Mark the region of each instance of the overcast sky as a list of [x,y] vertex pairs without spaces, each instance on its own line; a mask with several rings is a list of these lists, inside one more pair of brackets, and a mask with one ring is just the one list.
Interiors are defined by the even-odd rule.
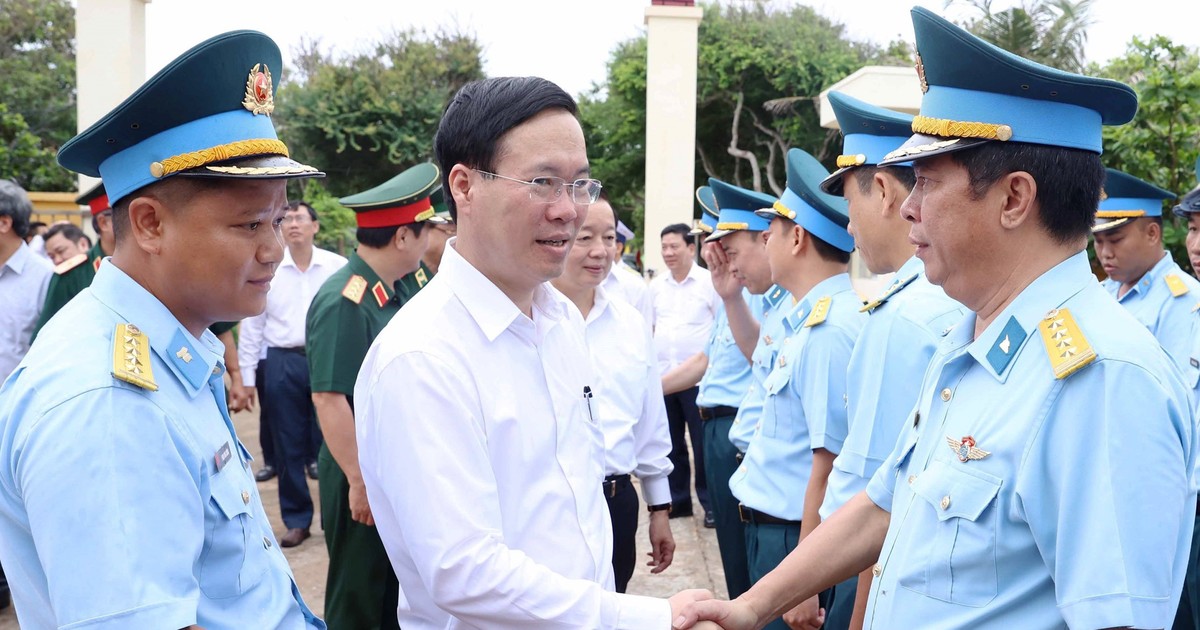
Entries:
[[[650,0],[525,0],[510,2],[492,0],[205,0],[153,0],[146,6],[147,78],[184,50],[208,37],[231,29],[248,28],[264,31],[279,44],[289,65],[296,45],[302,37],[319,38],[324,46],[345,51],[357,49],[395,29],[447,27],[475,33],[484,49],[485,70],[488,75],[538,75],[556,82],[574,95],[586,90],[595,82],[603,82],[608,54],[618,42],[637,35],[644,27],[644,10]],[[1131,36],[1167,35],[1177,43],[1198,46],[1200,39],[1195,25],[1200,9],[1192,2],[1164,0],[1095,0],[1092,14],[1095,19],[1086,47],[1088,60],[1101,62],[1122,54]],[[834,20],[845,24],[850,38],[885,43],[900,37],[912,43],[912,27],[908,13],[911,3],[895,0],[809,0],[786,2],[776,0],[778,5],[807,4]],[[944,10],[945,0],[920,0],[916,3],[948,15],[953,20],[970,14],[959,4]],[[1020,3],[1009,0],[993,0],[998,9]]]

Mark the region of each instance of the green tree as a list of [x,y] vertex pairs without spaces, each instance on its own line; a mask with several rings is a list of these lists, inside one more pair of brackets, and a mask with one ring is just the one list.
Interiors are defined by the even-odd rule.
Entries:
[[[1139,108],[1135,119],[1128,125],[1104,128],[1105,164],[1182,195],[1196,185],[1195,165],[1200,151],[1195,139],[1200,138],[1200,56],[1197,49],[1175,44],[1167,37],[1157,36],[1149,39],[1134,38],[1122,56],[1101,67],[1093,65],[1088,73],[1121,81],[1133,87],[1139,96]],[[1187,229],[1170,213],[1174,201],[1164,204],[1164,242],[1184,269],[1190,269],[1183,243]]]
[[[1022,57],[1053,67],[1072,72],[1081,72],[1085,66],[1084,49],[1087,37],[1087,30],[1093,22],[1090,12],[1094,0],[1030,0],[1019,6],[993,12],[992,0],[961,0],[961,4],[969,5],[982,15],[965,22],[964,27],[981,38]],[[954,4],[956,0],[950,0],[947,4]]]
[[[867,63],[911,64],[911,53],[903,43],[882,48],[847,40],[844,28],[804,6],[781,9],[764,0],[754,0],[736,5],[707,4],[698,37],[696,182],[704,183],[710,175],[749,188],[780,194],[785,184],[785,154],[790,147],[800,147],[830,163],[841,143],[837,132],[823,129],[818,125],[817,97],[821,91]],[[580,97],[580,112],[594,175],[606,183],[606,191],[632,227],[641,227],[644,210],[646,66],[646,39],[645,35],[620,43],[610,55],[606,82]]]
[[[5,169],[0,176],[13,177],[32,189],[63,191],[75,190],[75,179],[71,173],[57,166],[54,159],[58,148],[76,133],[76,114],[74,8],[69,0],[0,0],[0,83],[0,103],[6,107],[0,127],[0,162]],[[13,151],[16,144],[21,146],[17,155],[3,155],[4,151]]]
[[295,62],[297,70],[279,89],[275,118],[281,136],[299,159],[323,169],[329,176],[322,186],[333,196],[343,196],[373,187],[413,164],[431,159],[433,137],[445,104],[463,84],[483,77],[480,46],[472,34],[408,30],[396,32],[367,51],[344,55],[320,52],[319,42],[304,42]]

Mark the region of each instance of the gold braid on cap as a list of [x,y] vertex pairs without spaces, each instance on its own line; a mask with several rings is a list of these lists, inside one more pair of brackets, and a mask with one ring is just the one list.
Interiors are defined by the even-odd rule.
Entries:
[[915,133],[945,137],[972,138],[1006,141],[1012,137],[1012,128],[1008,125],[977,122],[967,122],[933,118],[918,115],[913,118],[911,129]]
[[1133,218],[1146,216],[1146,212],[1143,210],[1099,210],[1095,213],[1097,218]]
[[174,156],[151,164],[150,171],[155,178],[161,178],[182,171],[235,158],[262,155],[279,155],[290,158],[289,150],[283,142],[275,139],[248,139]]
[[839,155],[836,160],[836,165],[839,169],[863,165],[867,159],[865,154],[861,154],[849,155],[845,154],[843,155]]

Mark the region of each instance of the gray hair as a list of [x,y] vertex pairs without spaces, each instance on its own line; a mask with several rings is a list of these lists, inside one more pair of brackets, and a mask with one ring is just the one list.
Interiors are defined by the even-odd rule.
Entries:
[[0,217],[11,217],[13,230],[20,238],[24,239],[29,231],[32,208],[31,200],[25,190],[14,182],[7,180],[0,180]]

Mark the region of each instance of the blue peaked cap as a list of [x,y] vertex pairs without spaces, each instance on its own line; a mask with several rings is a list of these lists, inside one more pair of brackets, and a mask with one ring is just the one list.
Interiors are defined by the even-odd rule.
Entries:
[[1102,154],[1101,126],[1129,123],[1137,111],[1137,97],[1132,88],[1119,82],[1070,73],[1032,62],[992,45],[920,6],[911,10],[917,49],[917,70],[923,94],[920,114],[912,121],[913,137],[881,163],[885,165],[964,149],[989,141],[1008,141],[1085,150]]
[[696,189],[696,198],[702,210],[701,218],[693,221],[693,228],[690,233],[692,235],[711,234],[714,230],[718,221],[719,212],[711,187],[707,186],[701,186]]
[[1160,217],[1162,213],[1162,201],[1176,198],[1175,194],[1116,169],[1107,168],[1104,189],[1106,197],[1100,201],[1092,232],[1101,232],[1118,227],[1134,219],[1142,217]]
[[821,183],[831,175],[815,157],[800,149],[792,148],[787,153],[787,188],[779,201],[769,208],[758,211],[759,215],[771,219],[779,217],[793,221],[815,236],[844,252],[851,252],[854,248],[854,240],[847,230],[849,223],[848,204],[844,198],[821,191]]
[[719,212],[719,217],[712,235],[705,240],[715,241],[733,232],[741,230],[756,231],[764,231],[769,227],[770,221],[755,214],[756,210],[766,207],[770,207],[776,202],[776,198],[767,194],[739,187],[714,178],[709,178],[709,186],[712,190]]
[[[1191,214],[1200,212],[1200,185],[1184,195],[1178,205],[1173,208],[1173,212],[1178,216],[1186,218]],[[1196,164],[1196,169],[1197,180],[1200,181],[1200,158],[1198,158]]]
[[843,175],[853,168],[876,165],[889,153],[900,147],[911,135],[911,125],[913,116],[879,107],[839,92],[830,92],[827,96],[843,135],[843,150],[836,163],[839,168],[821,182],[821,189],[825,192],[836,195],[842,194]]

